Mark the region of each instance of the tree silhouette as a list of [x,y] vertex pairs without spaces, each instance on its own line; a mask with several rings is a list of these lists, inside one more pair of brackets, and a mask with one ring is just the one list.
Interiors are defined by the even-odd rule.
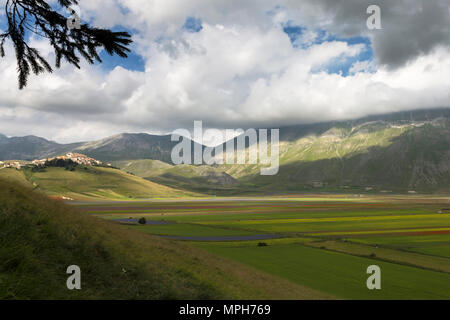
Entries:
[[[107,53],[111,55],[117,54],[125,59],[130,50],[127,46],[132,42],[129,32],[112,32],[111,30],[92,27],[87,24],[82,24],[77,21],[72,21],[58,12],[44,0],[6,0],[5,11],[8,28],[6,32],[0,35],[0,56],[5,57],[4,44],[6,39],[10,39],[14,44],[17,63],[19,88],[24,89],[31,71],[37,75],[46,71],[53,72],[52,66],[42,57],[37,49],[29,46],[26,39],[33,34],[47,38],[54,49],[56,58],[55,64],[56,68],[60,68],[62,59],[80,69],[80,56],[92,64],[96,61],[102,62],[97,52],[98,48],[104,48]],[[71,7],[78,4],[78,0],[57,0],[62,9],[75,15],[75,11]]]

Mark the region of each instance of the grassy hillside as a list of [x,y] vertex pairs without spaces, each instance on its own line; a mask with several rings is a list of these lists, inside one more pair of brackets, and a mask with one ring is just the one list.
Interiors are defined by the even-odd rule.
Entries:
[[11,181],[26,187],[30,187],[30,183],[26,178],[22,171],[17,170],[12,168],[2,168],[4,169],[0,169],[0,179],[7,181]]
[[[51,200],[41,194],[14,183],[0,180],[0,267],[0,299],[238,299],[264,299],[271,298],[300,299],[304,298],[315,299],[331,298],[330,296],[281,279],[192,247],[179,243],[137,232],[115,223],[95,218],[57,201]],[[69,291],[66,286],[67,275],[66,270],[69,265],[78,265],[81,269],[81,290]]]
[[175,166],[156,160],[142,160],[130,160],[113,162],[114,165],[125,171],[146,179],[150,179],[155,182],[179,189],[190,190],[202,193],[222,193],[236,188],[239,182],[230,175],[215,167],[204,165],[199,166],[187,165],[181,165]]
[[165,171],[173,167],[173,166],[165,162],[160,161],[158,160],[143,159],[139,160],[131,160],[113,161],[112,164],[116,167],[120,168],[122,170],[144,178],[148,178],[160,175],[160,174],[164,174]]
[[126,199],[157,198],[164,198],[194,196],[193,193],[181,191],[149,181],[116,169],[93,167],[83,167],[79,166],[73,171],[66,170],[62,168],[49,167],[42,171],[37,172],[30,169],[24,169],[19,171],[14,169],[6,169],[0,170],[0,178],[6,178],[27,183],[34,188],[43,192],[50,196],[61,197],[63,196],[79,200],[100,198],[121,200]]

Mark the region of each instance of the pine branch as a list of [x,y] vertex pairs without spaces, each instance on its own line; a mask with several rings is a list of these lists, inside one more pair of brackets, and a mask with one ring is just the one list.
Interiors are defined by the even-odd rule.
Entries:
[[[62,15],[43,0],[6,0],[5,10],[8,26],[8,31],[0,36],[0,58],[5,56],[4,44],[6,39],[12,40],[15,49],[17,64],[19,88],[22,89],[26,86],[28,78],[31,72],[38,75],[44,72],[52,72],[53,70],[49,63],[42,57],[37,49],[29,47],[26,40],[33,34],[48,39],[55,52],[55,67],[60,68],[62,59],[80,69],[81,57],[92,65],[95,61],[102,62],[98,53],[99,49],[104,48],[109,55],[117,55],[123,58],[127,58],[130,51],[128,47],[132,42],[129,32],[114,32],[110,30],[92,27],[87,24],[82,24],[79,29],[70,29],[67,24],[68,18]],[[66,10],[78,4],[78,0],[58,0],[58,4],[62,9]]]

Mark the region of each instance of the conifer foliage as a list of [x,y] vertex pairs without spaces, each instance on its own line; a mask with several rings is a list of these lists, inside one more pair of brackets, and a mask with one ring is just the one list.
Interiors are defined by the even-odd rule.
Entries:
[[46,71],[53,72],[52,68],[45,58],[41,56],[37,49],[29,46],[28,42],[30,35],[36,35],[48,39],[55,52],[55,67],[60,68],[62,59],[80,69],[81,56],[92,64],[96,61],[102,62],[97,50],[103,47],[110,56],[116,54],[121,57],[126,58],[129,51],[128,45],[132,43],[131,36],[128,32],[114,32],[110,30],[93,27],[86,23],[82,23],[74,29],[67,22],[70,15],[64,15],[60,12],[73,12],[73,6],[78,4],[78,0],[58,0],[59,8],[53,7],[45,0],[6,0],[5,7],[5,15],[8,28],[5,32],[0,34],[0,56],[5,57],[4,45],[7,38],[11,40],[14,46],[17,61],[19,89],[23,89],[27,84],[28,78],[31,72],[37,75]]

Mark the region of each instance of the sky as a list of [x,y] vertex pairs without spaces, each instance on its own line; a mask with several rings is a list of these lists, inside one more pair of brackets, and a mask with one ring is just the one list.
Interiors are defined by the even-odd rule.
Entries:
[[[9,136],[37,135],[61,143],[94,140],[125,132],[169,133],[178,128],[192,129],[195,120],[202,120],[204,127],[224,129],[247,128],[276,128],[289,125],[358,118],[368,115],[427,108],[450,107],[450,0],[302,0],[189,0],[79,0],[81,20],[95,26],[131,32],[134,41],[129,59],[111,57],[102,51],[103,64],[90,65],[84,62],[80,71],[67,63],[51,74],[30,77],[28,87],[18,91],[16,59],[10,43],[6,43],[6,57],[0,59],[0,132]],[[366,22],[370,15],[366,12],[370,4],[377,4],[381,10],[381,29],[369,30]],[[46,40],[35,36],[28,41],[50,61],[54,62],[54,53]],[[0,10],[0,31],[5,29],[3,10]]]

